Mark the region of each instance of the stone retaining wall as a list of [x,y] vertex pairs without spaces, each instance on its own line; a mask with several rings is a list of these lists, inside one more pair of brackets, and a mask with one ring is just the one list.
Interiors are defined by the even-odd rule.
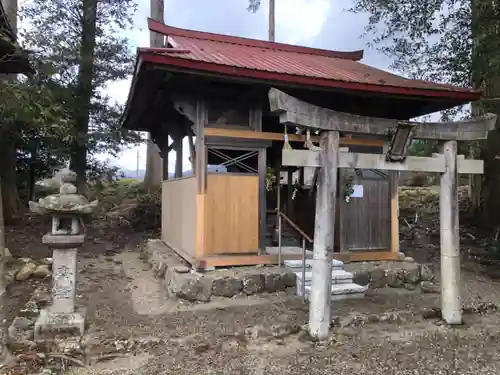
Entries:
[[283,268],[277,267],[243,267],[203,272],[197,272],[191,269],[188,264],[180,258],[160,240],[149,240],[142,250],[141,258],[149,263],[156,277],[164,280],[163,284],[169,297],[180,298],[192,302],[209,302],[212,297],[221,297],[230,298],[240,295],[251,295],[261,293],[283,292],[290,288],[296,288],[296,277],[294,273]]
[[412,290],[419,284],[433,284],[434,280],[434,275],[427,265],[415,263],[411,258],[406,261],[393,262],[387,261],[351,263],[345,265],[345,270],[353,273],[353,280],[356,284],[363,285],[369,284],[371,288],[382,288],[386,287],[399,288],[406,288]]

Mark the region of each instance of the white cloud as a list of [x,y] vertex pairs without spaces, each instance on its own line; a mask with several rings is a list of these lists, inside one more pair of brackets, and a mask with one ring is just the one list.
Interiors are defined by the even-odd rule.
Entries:
[[[276,0],[276,7],[275,20],[276,26],[276,41],[292,44],[296,44],[300,42],[317,36],[321,31],[328,15],[331,5],[331,0]],[[263,13],[267,18],[267,9]]]

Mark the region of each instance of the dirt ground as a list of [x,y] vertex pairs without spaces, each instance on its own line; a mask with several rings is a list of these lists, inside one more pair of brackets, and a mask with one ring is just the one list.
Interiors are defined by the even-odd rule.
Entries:
[[[112,230],[102,223],[89,228],[89,240],[80,253],[78,304],[87,307],[88,333],[84,341],[94,352],[93,364],[84,368],[72,367],[65,373],[77,375],[112,374],[117,375],[134,374],[149,375],[172,374],[180,375],[199,374],[327,374],[500,374],[500,311],[466,314],[464,326],[451,328],[434,319],[423,319],[421,311],[439,306],[439,295],[391,288],[370,291],[365,299],[332,303],[332,314],[340,319],[340,326],[332,328],[332,339],[327,343],[313,343],[303,331],[278,337],[250,337],[244,334],[247,328],[267,326],[303,326],[308,320],[308,306],[295,296],[283,294],[216,300],[207,304],[180,303],[167,299],[161,291],[159,281],[153,278],[148,266],[139,259],[138,247],[146,235],[124,230]],[[500,284],[488,276],[488,268],[465,258],[462,276],[463,304],[468,307],[481,306],[486,303],[500,304]],[[48,256],[47,249],[39,243],[48,223],[32,220],[29,225],[20,225],[10,229],[9,247],[14,256],[29,256],[36,259]],[[28,298],[35,285],[30,281],[13,285],[10,291],[10,311],[18,310]],[[406,314],[392,322],[366,321],[363,325],[343,324],[357,314],[370,315],[385,314],[389,312]],[[439,269],[435,246],[420,247],[414,255],[408,247],[407,255],[432,261],[435,271]],[[118,348],[118,354],[106,355],[110,347]]]

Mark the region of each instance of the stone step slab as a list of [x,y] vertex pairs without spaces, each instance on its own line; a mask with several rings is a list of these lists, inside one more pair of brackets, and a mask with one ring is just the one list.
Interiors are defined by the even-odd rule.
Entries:
[[[294,270],[294,272],[297,272],[296,269],[302,269],[303,264],[302,260],[286,260],[283,262],[285,266],[290,268]],[[344,263],[341,261],[333,259],[332,262],[332,271],[339,270],[343,270],[344,268]],[[312,269],[313,259],[306,259],[306,270],[311,269]]]
[[[350,284],[333,284],[331,291],[331,300],[334,301],[349,299],[365,298],[364,297],[368,288],[361,286],[357,284],[352,283]],[[306,285],[305,289],[306,293],[306,299],[309,299],[311,292],[311,286]],[[301,290],[297,289],[297,292],[300,297],[301,294]]]
[[[344,270],[335,270],[333,271],[332,272],[332,284],[351,284],[353,279],[353,274]],[[305,284],[307,285],[311,285],[312,281],[312,277],[313,273],[309,271],[305,273]],[[295,272],[296,277],[297,279],[297,283],[300,283],[302,280],[302,272]]]

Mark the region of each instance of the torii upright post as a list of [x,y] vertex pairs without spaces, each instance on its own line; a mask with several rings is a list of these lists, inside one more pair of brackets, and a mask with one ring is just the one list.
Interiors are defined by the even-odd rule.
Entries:
[[329,334],[331,302],[332,272],[332,260],[334,241],[334,232],[335,222],[339,145],[339,133],[335,131],[330,131],[322,134],[320,142],[322,167],[319,174],[318,186],[316,198],[315,224],[313,253],[312,276],[312,284],[310,302],[309,331],[311,335],[321,340],[326,340]]
[[457,178],[457,141],[446,141],[442,147],[442,151],[445,161],[445,171],[441,174],[440,189],[440,231],[441,253],[441,291],[442,317],[449,324],[462,324],[462,312],[460,296],[460,265],[459,242],[459,216],[458,201]]

